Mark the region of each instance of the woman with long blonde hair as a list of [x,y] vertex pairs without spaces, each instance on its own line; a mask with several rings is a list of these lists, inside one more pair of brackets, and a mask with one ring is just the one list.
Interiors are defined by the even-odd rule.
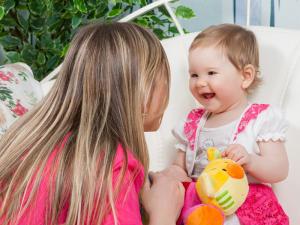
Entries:
[[128,23],[119,23],[103,24],[95,23],[82,28],[75,36],[70,45],[61,70],[51,91],[39,105],[17,121],[0,140],[0,224],[21,225],[42,225],[66,224],[70,225],[93,224],[141,224],[141,217],[139,211],[139,199],[140,189],[144,186],[141,197],[150,218],[150,224],[175,224],[183,199],[182,186],[176,181],[161,175],[154,175],[151,187],[145,178],[148,173],[148,154],[143,131],[157,130],[168,101],[170,74],[167,59],[159,40],[151,33],[136,25]]

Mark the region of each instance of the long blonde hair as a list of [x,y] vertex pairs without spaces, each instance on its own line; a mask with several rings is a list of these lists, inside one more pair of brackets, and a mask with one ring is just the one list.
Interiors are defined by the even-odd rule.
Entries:
[[[54,163],[56,171],[52,173],[49,197],[51,204],[47,207],[46,216],[46,224],[57,224],[58,217],[65,204],[69,202],[69,208],[66,224],[70,225],[81,224],[101,224],[107,213],[112,211],[116,219],[114,203],[120,187],[127,163],[127,156],[125,151],[126,159],[122,167],[122,175],[114,189],[112,185],[112,172],[113,162],[118,144],[122,145],[123,149],[131,150],[133,154],[142,164],[147,172],[148,168],[148,154],[143,131],[143,121],[142,110],[151,97],[157,80],[164,77],[169,85],[170,75],[167,59],[164,51],[158,39],[150,32],[136,25],[128,23],[119,23],[103,24],[95,23],[82,28],[75,36],[72,41],[61,70],[51,91],[38,106],[17,121],[0,140],[0,218],[5,217],[4,224],[14,224],[27,207],[34,201],[45,166],[54,148],[69,134],[68,140],[61,151],[57,152]],[[31,189],[29,199],[24,202],[24,194]]]

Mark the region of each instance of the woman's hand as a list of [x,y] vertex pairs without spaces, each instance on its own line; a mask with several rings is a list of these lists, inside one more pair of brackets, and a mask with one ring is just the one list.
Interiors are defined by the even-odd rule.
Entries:
[[174,165],[174,164],[170,166],[162,171],[160,172],[164,175],[174,178],[179,181],[182,182],[192,182],[192,179],[189,177],[188,176],[184,169],[177,165]]
[[164,175],[161,173],[149,173],[152,182],[151,186],[148,178],[141,193],[142,201],[144,208],[148,214],[150,219],[150,225],[175,225],[176,221],[180,214],[183,205],[184,199],[184,193],[185,191],[183,185],[175,179]]

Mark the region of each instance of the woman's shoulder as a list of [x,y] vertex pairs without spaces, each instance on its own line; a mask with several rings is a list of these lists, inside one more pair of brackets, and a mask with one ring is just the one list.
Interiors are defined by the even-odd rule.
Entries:
[[118,144],[116,151],[116,153],[113,166],[114,168],[115,169],[122,166],[127,157],[128,166],[132,166],[143,167],[141,163],[138,161],[134,155],[131,150],[127,149],[126,149],[120,144]]
[[128,149],[124,148],[121,144],[118,144],[115,157],[114,160],[113,166],[113,170],[115,174],[119,173],[122,169],[123,166],[126,166],[123,162],[126,162],[126,157],[127,159],[127,167],[125,169],[125,179],[134,179],[137,188],[141,187],[144,181],[144,167],[140,161],[136,158],[130,149]]

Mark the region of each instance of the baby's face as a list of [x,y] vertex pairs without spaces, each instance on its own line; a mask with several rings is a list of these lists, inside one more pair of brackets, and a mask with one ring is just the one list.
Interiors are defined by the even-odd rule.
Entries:
[[189,51],[189,71],[190,77],[189,84],[190,90],[193,95],[204,108],[213,113],[219,113],[228,111],[235,107],[238,103],[247,99],[246,91],[242,88],[242,84],[244,77],[241,71],[237,70],[220,48],[213,46],[207,46],[203,47],[198,47]]

